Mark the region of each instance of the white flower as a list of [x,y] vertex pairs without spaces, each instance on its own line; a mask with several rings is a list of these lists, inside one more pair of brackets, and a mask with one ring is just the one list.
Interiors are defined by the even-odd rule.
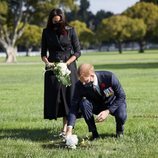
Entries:
[[69,75],[71,72],[67,67],[66,63],[60,63],[56,64],[56,67],[54,68],[55,70],[55,68],[60,69],[62,75],[64,76],[65,75]]
[[68,135],[66,138],[66,144],[69,148],[76,149],[76,145],[78,144],[78,140],[77,135]]
[[71,72],[68,68],[66,64],[67,63],[54,63],[54,65],[48,68],[46,71],[51,71],[49,70],[53,71],[57,78],[60,83],[66,86],[70,86],[71,85],[70,74]]

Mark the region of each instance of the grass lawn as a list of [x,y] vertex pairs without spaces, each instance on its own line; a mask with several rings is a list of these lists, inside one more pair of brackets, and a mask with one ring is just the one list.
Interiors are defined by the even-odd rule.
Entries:
[[[61,119],[51,121],[43,119],[43,70],[44,64],[41,62],[40,57],[18,57],[18,62],[15,64],[4,64],[4,58],[0,58],[0,128],[0,157],[5,158],[48,158],[52,157],[57,158],[118,158],[158,158],[158,76],[158,51],[147,51],[143,54],[139,54],[133,51],[134,52],[126,52],[122,54],[119,54],[115,52],[107,53],[91,53],[83,54],[78,60],[78,64],[83,63],[90,63],[94,64],[96,70],[108,70],[112,71],[117,75],[121,82],[127,95],[128,113],[128,119],[125,126],[125,135],[123,139],[117,139],[114,137],[115,131],[115,122],[114,117],[109,116],[105,122],[97,124],[98,130],[102,138],[97,141],[91,142],[85,146],[78,146],[76,150],[70,150],[64,147],[60,139],[55,136],[59,133],[61,126]],[[83,118],[77,120],[74,133],[78,135],[80,141],[87,136],[90,136],[86,125]]]

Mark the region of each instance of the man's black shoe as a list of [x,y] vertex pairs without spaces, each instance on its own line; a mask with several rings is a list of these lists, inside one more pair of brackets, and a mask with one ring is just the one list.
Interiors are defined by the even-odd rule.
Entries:
[[99,136],[95,137],[92,136],[89,140],[92,141],[98,140],[100,137]]
[[117,138],[123,138],[123,132],[117,132],[116,137]]
[[99,135],[97,131],[93,131],[95,132],[92,132],[92,137],[89,139],[92,141],[97,140],[99,137]]

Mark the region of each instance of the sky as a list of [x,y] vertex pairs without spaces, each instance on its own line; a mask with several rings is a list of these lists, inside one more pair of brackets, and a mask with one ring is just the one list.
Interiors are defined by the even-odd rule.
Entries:
[[107,12],[108,11],[110,11],[114,13],[114,14],[118,14],[122,12],[128,8],[128,7],[132,6],[137,2],[140,0],[89,0],[90,4],[89,10],[93,12],[94,14],[98,11],[102,9],[103,10]]

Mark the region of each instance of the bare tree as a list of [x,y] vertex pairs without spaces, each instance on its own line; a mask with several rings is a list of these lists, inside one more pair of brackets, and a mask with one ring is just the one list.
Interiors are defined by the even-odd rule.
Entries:
[[16,42],[21,36],[24,30],[25,26],[28,21],[29,16],[31,12],[31,8],[28,2],[27,4],[26,1],[22,0],[17,1],[15,0],[5,0],[7,1],[3,1],[3,2],[1,5],[5,6],[5,10],[6,9],[4,14],[2,14],[3,18],[0,23],[0,43],[2,48],[6,53],[6,62],[10,63],[11,62],[16,62],[16,55],[17,51]]

